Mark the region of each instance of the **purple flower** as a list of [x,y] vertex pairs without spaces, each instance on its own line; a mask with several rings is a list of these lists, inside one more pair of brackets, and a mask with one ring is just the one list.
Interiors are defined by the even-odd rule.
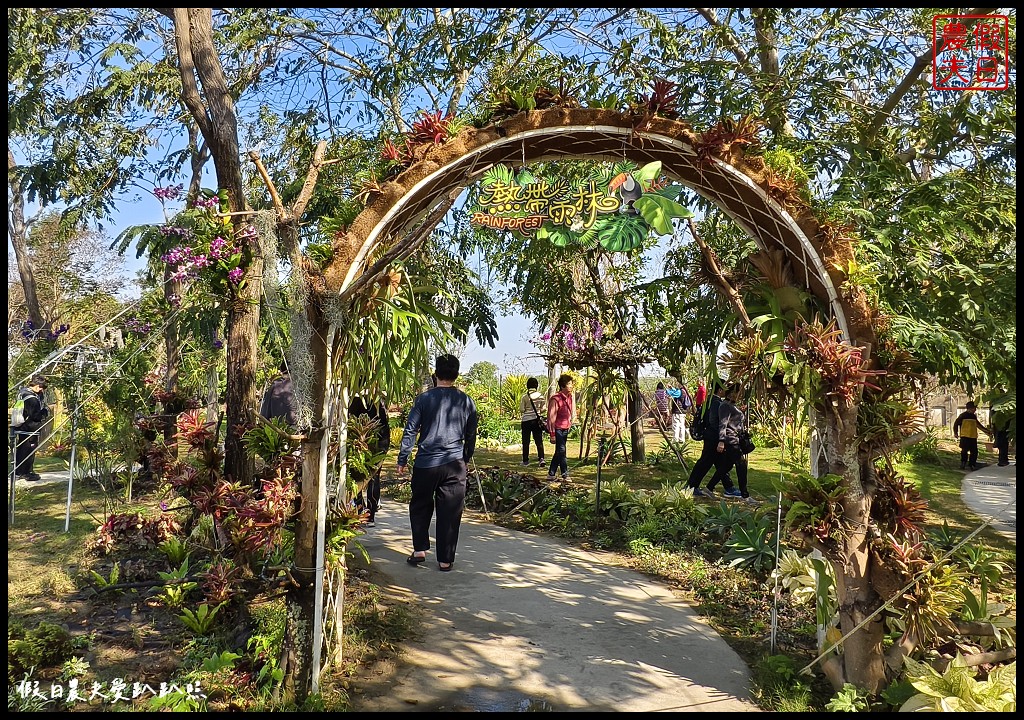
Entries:
[[212,345],[215,350],[219,350],[223,348],[224,344],[222,340],[218,339],[215,339],[212,344]]
[[197,197],[193,202],[193,206],[199,208],[207,208],[205,209],[219,208],[220,200],[218,196],[213,196],[209,197]]
[[551,333],[550,332],[546,332],[542,334],[541,339],[544,341],[549,341],[551,337]]
[[244,271],[240,268],[236,267],[228,272],[228,278],[232,283],[237,284],[239,283],[244,275]]
[[181,194],[183,190],[183,185],[179,184],[180,185],[165,187],[166,188],[156,187],[154,188],[153,193],[162,203],[169,200],[176,200]]

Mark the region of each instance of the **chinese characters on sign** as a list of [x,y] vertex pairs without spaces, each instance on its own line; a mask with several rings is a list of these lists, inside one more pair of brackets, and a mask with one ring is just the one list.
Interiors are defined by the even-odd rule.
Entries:
[[595,224],[598,213],[609,213],[617,211],[620,206],[620,199],[598,189],[594,181],[590,181],[584,186],[569,187],[565,182],[550,183],[542,181],[523,185],[494,182],[481,193],[478,203],[482,210],[472,215],[471,222],[477,225],[501,229],[510,229],[529,236],[547,222],[568,227],[577,232],[585,231]]
[[38,680],[23,680],[16,685],[16,692],[21,699],[35,698],[46,701],[62,700],[68,704],[76,703],[108,703],[127,702],[155,697],[165,697],[169,695],[185,695],[194,699],[206,698],[199,683],[187,683],[184,689],[173,683],[161,682],[158,689],[147,684],[135,682],[130,684],[122,678],[114,678],[104,692],[104,683],[93,681],[88,689],[84,686],[80,687],[78,679],[70,679],[66,688],[60,683],[41,684]]
[[933,20],[933,50],[932,83],[936,90],[1002,90],[1008,88],[1008,17],[1004,15],[934,15]]

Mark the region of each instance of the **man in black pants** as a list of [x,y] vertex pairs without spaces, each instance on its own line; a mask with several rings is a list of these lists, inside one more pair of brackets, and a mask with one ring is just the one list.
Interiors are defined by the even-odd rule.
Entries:
[[416,565],[426,561],[426,551],[430,549],[429,526],[436,507],[437,516],[436,529],[437,557],[440,571],[451,571],[454,562],[467,486],[467,463],[474,455],[478,421],[477,411],[473,399],[453,386],[459,372],[459,359],[451,355],[440,355],[435,362],[436,387],[421,393],[414,402],[405,427],[397,461],[399,477],[406,472],[408,460],[418,433],[419,437],[411,480],[412,496],[409,508],[413,553],[406,559],[409,564]]
[[[358,394],[349,406],[349,417],[366,416],[372,417],[376,422],[376,438],[369,444],[369,450],[374,454],[386,452],[390,447],[390,432],[389,417],[383,401],[372,402],[365,394]],[[366,480],[365,490],[358,494],[354,502],[357,508],[368,511],[367,526],[375,526],[375,516],[380,507],[382,461],[371,468],[368,478],[360,477],[353,467],[349,469],[355,476],[357,485]]]
[[[704,428],[702,451],[690,474],[687,485],[693,490],[694,496],[701,497],[714,497],[714,493],[709,490],[702,490],[700,486],[709,470],[713,467],[717,470],[724,461],[724,454],[718,451],[719,435],[719,413],[725,389],[724,384],[720,381],[715,381],[712,387],[713,394],[703,408],[698,407],[698,411],[703,412],[707,420]],[[732,489],[731,481],[727,477],[723,479],[723,486],[727,483],[726,490]]]
[[[36,482],[42,478],[34,471],[34,460],[39,438],[39,433],[50,413],[44,399],[44,394],[48,385],[46,379],[40,376],[34,376],[29,382],[28,386],[19,390],[15,403],[15,408],[12,418],[11,432],[15,450],[15,477]],[[20,415],[16,419],[13,415]]]

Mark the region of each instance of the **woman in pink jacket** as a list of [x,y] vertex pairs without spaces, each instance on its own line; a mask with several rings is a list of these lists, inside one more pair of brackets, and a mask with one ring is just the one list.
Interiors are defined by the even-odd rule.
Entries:
[[554,451],[548,474],[548,480],[554,480],[556,476],[556,471],[560,470],[562,480],[568,479],[567,455],[566,446],[569,433],[576,416],[575,402],[573,392],[573,377],[568,374],[562,374],[558,379],[559,391],[550,398],[548,404],[548,429],[551,441],[554,445]]

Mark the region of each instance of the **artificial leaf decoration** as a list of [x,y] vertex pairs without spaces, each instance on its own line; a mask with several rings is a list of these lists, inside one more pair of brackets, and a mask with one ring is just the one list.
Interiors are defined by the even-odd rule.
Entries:
[[641,186],[645,192],[650,190],[654,181],[661,173],[662,165],[661,161],[655,161],[645,165],[633,173],[634,177]]
[[626,214],[619,214],[610,217],[607,224],[598,232],[598,239],[601,246],[611,252],[624,252],[633,250],[641,246],[649,231],[647,225],[641,220],[639,216]]
[[486,188],[496,183],[511,185],[514,180],[512,169],[505,165],[499,164],[487,170],[483,175],[481,179],[481,186]]
[[568,230],[557,226],[551,226],[547,233],[547,237],[548,241],[557,247],[567,247],[573,241],[575,234]]
[[633,207],[651,227],[656,232],[662,235],[667,235],[672,233],[674,229],[671,222],[672,218],[688,218],[694,216],[691,211],[676,201],[658,194],[646,194],[633,202]]

